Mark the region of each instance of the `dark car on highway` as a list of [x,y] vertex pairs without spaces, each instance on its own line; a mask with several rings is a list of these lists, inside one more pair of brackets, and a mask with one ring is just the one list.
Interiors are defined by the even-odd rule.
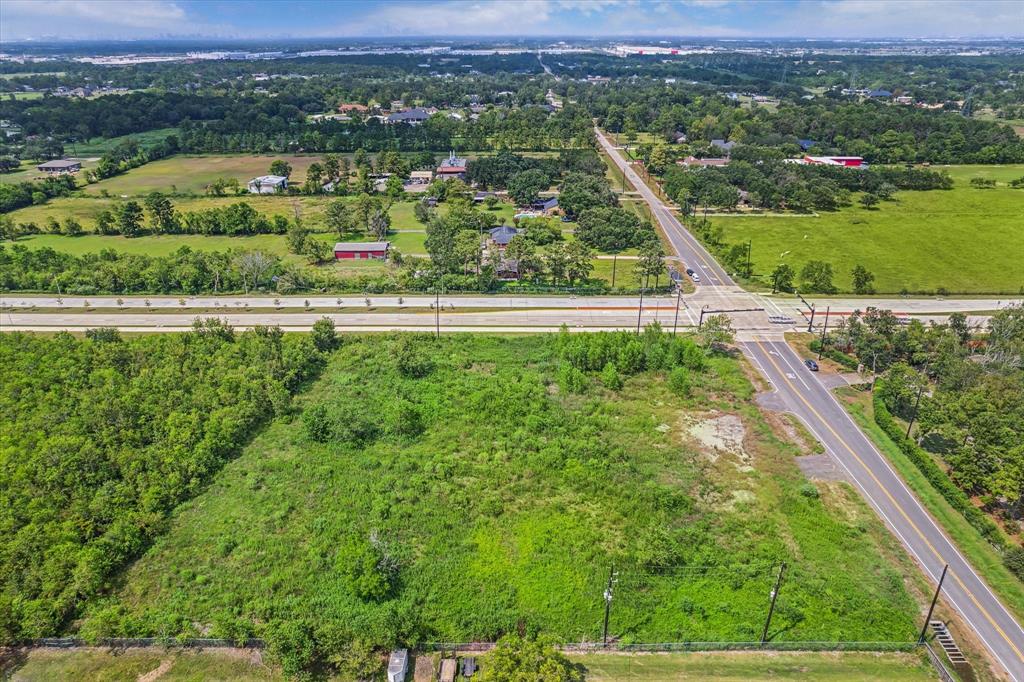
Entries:
[[815,360],[811,359],[805,359],[804,364],[812,371],[818,371],[819,369],[818,365]]

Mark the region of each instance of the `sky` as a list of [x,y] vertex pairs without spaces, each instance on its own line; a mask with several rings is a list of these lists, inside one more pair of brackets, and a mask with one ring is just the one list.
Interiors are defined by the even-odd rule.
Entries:
[[29,39],[127,39],[184,37],[257,38],[444,36],[637,36],[725,37],[730,38],[791,37],[825,38],[1024,37],[1024,1],[1020,0],[0,0],[0,41]]

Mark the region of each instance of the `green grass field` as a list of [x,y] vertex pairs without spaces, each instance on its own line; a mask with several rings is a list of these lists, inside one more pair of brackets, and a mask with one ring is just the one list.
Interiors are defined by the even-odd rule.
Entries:
[[[950,191],[899,192],[894,202],[884,202],[875,210],[866,210],[857,205],[815,217],[793,216],[714,216],[711,224],[725,228],[725,241],[736,244],[752,240],[754,272],[765,280],[778,262],[787,262],[798,271],[808,260],[817,259],[831,263],[836,273],[834,284],[842,291],[851,291],[850,270],[860,263],[875,275],[875,287],[878,293],[934,292],[942,288],[951,293],[1018,293],[1024,285],[1024,190],[1008,188],[1008,181],[1024,175],[1024,165],[940,167],[954,177],[956,187]],[[1001,184],[995,189],[974,189],[967,184],[972,177],[992,178]]]
[[126,194],[131,195],[146,194],[153,191],[202,194],[210,183],[219,178],[236,178],[242,186],[255,177],[268,174],[271,163],[280,159],[288,162],[293,168],[290,183],[297,184],[304,182],[306,170],[312,162],[322,162],[323,155],[270,154],[266,155],[231,155],[199,156],[179,155],[146,164],[127,173],[104,180],[89,186],[87,192],[98,195],[103,189],[114,195]]
[[287,679],[280,670],[262,662],[259,655],[244,651],[215,650],[211,651],[135,649],[116,651],[98,648],[72,651],[50,650],[32,650],[22,662],[16,662],[4,671],[12,682],[48,682],[56,680],[74,680],[84,682],[125,682],[139,679],[148,673],[159,673],[151,678],[163,682],[196,682],[215,680],[237,682],[282,681]]
[[[448,641],[489,639],[523,624],[569,641],[600,636],[601,592],[611,561],[622,572],[610,630],[625,641],[746,640],[759,636],[776,560],[791,561],[791,576],[770,635],[779,640],[907,640],[913,636],[917,609],[888,557],[896,545],[851,488],[828,484],[811,496],[792,458],[797,451],[774,434],[752,401],[753,391],[738,361],[716,357],[704,373],[693,375],[694,394],[686,400],[673,396],[660,372],[631,377],[620,394],[605,390],[593,376],[585,395],[569,395],[554,382],[560,371],[552,336],[466,336],[417,341],[416,354],[433,366],[422,379],[409,378],[395,368],[402,344],[396,336],[348,336],[323,375],[297,403],[299,413],[273,422],[197,498],[179,508],[167,532],[124,576],[113,596],[88,608],[82,627],[95,633],[117,621],[137,632],[193,629],[190,623],[211,624],[213,633],[235,626],[259,634],[267,618],[310,617],[374,634],[399,623],[406,637]],[[388,598],[364,601],[349,588],[344,548],[369,536],[385,544],[400,568]],[[308,441],[300,413],[322,404],[341,429],[382,429],[366,440]],[[718,451],[692,436],[728,411],[733,445]],[[644,571],[637,562],[669,562],[676,568],[666,574]],[[421,427],[405,430],[410,408]]]
[[[822,680],[828,682],[916,682],[936,679],[934,670],[917,655],[911,654],[742,652],[736,653],[635,654],[570,654],[569,658],[585,668],[587,682],[672,682],[680,680],[713,680],[717,682],[745,682],[758,679],[789,680]],[[278,668],[247,652],[208,650],[202,652],[173,650],[166,652],[130,649],[118,652],[100,649],[70,651],[35,650],[9,669],[11,682],[49,682],[53,680],[76,680],[87,682],[130,680],[163,667],[160,682],[197,682],[201,680],[230,680],[234,682],[276,681],[286,679]],[[485,656],[479,662],[487,665]]]
[[813,653],[783,654],[754,652],[750,653],[717,653],[620,655],[610,654],[569,655],[571,659],[586,667],[586,682],[670,682],[678,680],[712,680],[716,682],[748,682],[752,680],[804,680],[864,682],[901,682],[935,680],[937,675],[931,665],[915,654],[877,654],[865,653],[819,654]]
[[119,144],[130,139],[136,140],[141,146],[146,147],[162,141],[168,136],[178,133],[178,128],[170,127],[168,128],[157,129],[111,138],[105,138],[99,137],[88,140],[65,143],[65,150],[67,154],[78,156],[101,156],[114,148]]

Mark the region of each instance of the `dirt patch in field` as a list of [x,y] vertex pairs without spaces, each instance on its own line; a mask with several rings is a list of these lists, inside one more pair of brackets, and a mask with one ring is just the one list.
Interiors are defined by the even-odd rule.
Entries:
[[724,455],[728,455],[736,460],[738,469],[745,470],[750,468],[751,457],[743,445],[746,434],[746,429],[740,417],[734,414],[716,412],[700,415],[684,415],[682,419],[683,431],[699,444],[702,453],[710,462],[715,463]]
[[157,668],[144,674],[138,676],[136,682],[155,682],[171,669],[175,662],[173,658],[165,658]]

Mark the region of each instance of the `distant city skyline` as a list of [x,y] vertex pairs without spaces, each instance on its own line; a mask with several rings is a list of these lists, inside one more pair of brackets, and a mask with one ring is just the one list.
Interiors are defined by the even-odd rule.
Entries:
[[1014,0],[947,0],[936,2],[905,0],[779,0],[758,2],[734,0],[438,0],[351,0],[339,1],[311,0],[239,1],[223,0],[3,0],[0,4],[0,40],[150,39],[180,37],[239,38],[482,37],[532,37],[671,36],[737,38],[779,37],[830,38],[987,38],[1024,36],[1024,3]]

